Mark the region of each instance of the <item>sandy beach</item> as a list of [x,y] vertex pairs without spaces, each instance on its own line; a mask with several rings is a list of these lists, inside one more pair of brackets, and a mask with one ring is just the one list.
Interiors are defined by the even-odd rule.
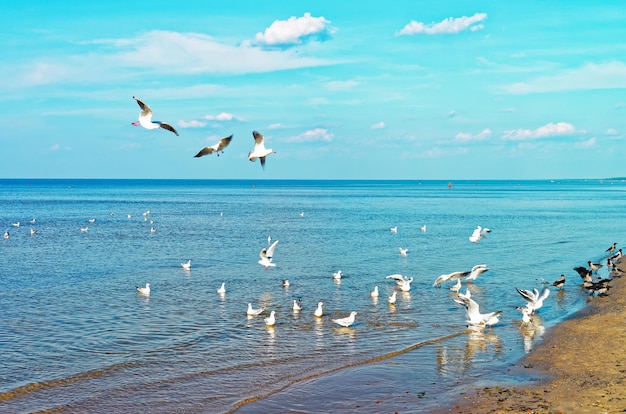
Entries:
[[[505,384],[468,390],[450,407],[440,412],[468,413],[611,413],[626,412],[626,362],[624,358],[626,351],[626,332],[624,325],[626,318],[626,281],[622,278],[615,278],[611,283],[607,296],[590,296],[586,308],[569,319],[546,332],[544,342],[519,362],[518,368],[542,379],[528,386],[509,386]],[[564,289],[581,289],[581,279],[574,273],[567,282]],[[626,265],[623,261],[619,266],[623,271]]]

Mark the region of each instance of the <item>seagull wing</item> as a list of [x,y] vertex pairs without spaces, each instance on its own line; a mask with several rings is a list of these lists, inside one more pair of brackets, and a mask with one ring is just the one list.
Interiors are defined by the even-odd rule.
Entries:
[[271,259],[273,257],[274,251],[278,242],[278,240],[274,241],[267,249],[262,249],[265,250],[266,250],[266,255],[268,259]]
[[202,157],[202,156],[211,154],[214,152],[213,148],[209,147],[205,147],[197,153],[194,157]]
[[133,99],[135,99],[139,106],[142,111],[140,116],[145,117],[146,117],[150,120],[152,116],[152,112],[151,108],[140,99],[134,96],[133,95]]
[[403,281],[404,279],[404,277],[400,274],[394,274],[384,277],[387,279],[392,279],[398,281]]
[[217,151],[220,151],[227,147],[230,143],[233,137],[233,135],[231,135],[228,137],[222,138],[219,142],[218,144]]
[[179,136],[179,134],[174,127],[167,123],[161,122],[160,125],[160,127],[167,130],[172,132],[177,136]]

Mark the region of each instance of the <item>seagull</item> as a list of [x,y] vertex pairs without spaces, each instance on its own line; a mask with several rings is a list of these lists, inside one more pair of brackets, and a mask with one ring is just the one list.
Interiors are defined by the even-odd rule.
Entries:
[[561,274],[559,278],[551,284],[554,286],[558,288],[558,289],[562,289],[565,283],[565,275],[563,274]]
[[289,287],[290,285],[290,284],[289,280],[285,279],[283,280],[282,281],[282,286],[285,287]]
[[266,308],[263,308],[253,309],[251,303],[248,303],[247,315],[250,316],[257,316],[261,314],[265,309]]
[[400,247],[399,250],[401,256],[405,256],[406,257],[408,252],[408,248],[402,249],[404,248]]
[[92,219],[88,219],[89,224],[90,223],[94,223],[95,222],[95,218],[90,218]]
[[482,314],[480,312],[478,303],[472,299],[464,296],[460,296],[454,301],[462,305],[466,308],[466,315],[468,319],[467,321],[469,325],[476,326],[491,326],[499,322],[499,317],[502,313],[502,310],[499,311]]
[[151,233],[155,233],[157,231],[156,228],[152,227],[151,227],[150,231]]
[[37,234],[38,232],[38,230],[34,229],[30,229],[30,234],[33,235]]
[[303,212],[301,212],[299,213],[300,217],[304,217],[305,213]]
[[390,305],[395,305],[397,298],[397,291],[394,291],[391,296],[388,297],[388,301]]
[[385,279],[391,279],[396,281],[397,285],[403,285],[401,284],[408,280],[408,277],[404,276],[400,274],[393,274],[385,277]]
[[12,223],[12,226],[15,227],[20,227],[20,223],[21,224],[19,221],[15,223]]
[[390,228],[390,231],[393,233],[397,233],[397,226]]
[[605,252],[612,253],[615,251],[617,243],[615,241],[612,245],[612,246],[605,250]]
[[464,293],[459,292],[458,296],[462,297],[463,298],[469,299],[471,296],[471,290],[470,292],[469,287],[467,287],[466,290],[466,292]]
[[88,227],[87,227],[82,228],[81,226],[80,231],[83,233],[87,233],[89,229]]
[[456,284],[451,287],[450,288],[451,291],[455,292],[459,292],[459,291],[461,288],[461,280],[462,279],[458,278]]
[[255,142],[255,144],[252,151],[249,152],[248,159],[253,162],[258,158],[260,161],[262,167],[264,168],[266,156],[276,152],[272,149],[266,149],[264,143],[264,136],[256,131],[252,132]]
[[530,290],[520,289],[516,288],[519,294],[528,302],[527,305],[528,309],[533,313],[540,309],[543,305],[544,300],[550,295],[550,291],[546,286],[541,293],[535,288],[531,292]]
[[150,210],[148,210],[144,212],[141,214],[145,217],[149,215],[150,215]]
[[482,228],[481,226],[477,226],[470,237],[469,238],[470,241],[477,244],[479,240],[485,237],[485,235],[491,232],[491,230],[487,228]]
[[146,283],[146,286],[144,287],[136,286],[137,291],[141,294],[144,295],[150,295],[150,283]]
[[590,261],[587,262],[590,270],[592,271],[596,271],[600,269],[603,265],[598,263],[593,263]]
[[260,252],[259,255],[261,259],[257,262],[260,264],[264,266],[266,270],[270,267],[272,267],[276,266],[272,261],[274,251],[278,242],[278,239],[267,248],[263,248]]
[[31,224],[35,224],[36,220],[35,218],[32,219],[28,222]]
[[522,322],[525,323],[530,323],[532,320],[532,316],[531,318],[532,313],[533,312],[526,307],[519,307],[519,306],[515,308],[522,313]]
[[301,300],[299,299],[294,299],[293,304],[293,311],[296,312],[300,312],[302,309]]
[[323,309],[322,311],[323,302],[318,302],[318,305],[315,311],[314,312],[314,316],[317,317],[322,317],[323,315]]
[[8,231],[5,231],[4,235],[4,239],[9,239],[10,235]]
[[436,287],[445,281],[458,279],[469,275],[472,271],[456,271],[458,272],[454,272],[447,274],[443,274],[438,277],[435,281],[432,286]]
[[400,290],[404,292],[406,292],[410,291],[411,287],[412,286],[410,286],[413,280],[412,276],[411,278],[405,280],[404,279],[400,285]]
[[191,266],[191,260],[187,260],[189,261],[186,263],[181,263],[181,267],[186,270],[190,270]]
[[264,319],[265,324],[270,327],[275,325],[275,311],[272,310],[270,313],[270,316]]
[[424,225],[421,227],[421,231],[425,233],[427,229],[426,225]]
[[216,151],[218,157],[229,144],[232,139],[233,135],[223,138],[217,143],[209,147],[205,147],[198,152],[194,157],[198,158],[207,155],[211,154]]
[[336,319],[332,319],[332,321],[344,327],[348,327],[354,323],[356,314],[358,313],[356,311],[352,311],[348,317]]
[[172,126],[170,124],[158,121],[152,121],[152,117],[153,113],[150,107],[137,97],[133,96],[133,97],[137,102],[142,111],[139,116],[138,121],[132,123],[132,125],[137,126],[141,126],[149,130],[156,129],[160,128],[168,130],[172,132],[176,135],[179,135],[175,128]]
[[340,270],[337,271],[333,273],[333,278],[336,280],[340,280],[343,274],[344,273]]
[[379,295],[378,286],[376,285],[373,290],[373,291],[370,292],[370,296],[373,298],[377,298]]
[[478,264],[480,265],[475,265],[471,270],[469,276],[467,276],[466,280],[471,282],[474,280],[476,280],[479,275],[489,270],[489,268],[484,264]]
[[221,287],[217,289],[217,293],[220,294],[222,294],[226,293],[225,284],[225,283],[224,281],[221,285]]

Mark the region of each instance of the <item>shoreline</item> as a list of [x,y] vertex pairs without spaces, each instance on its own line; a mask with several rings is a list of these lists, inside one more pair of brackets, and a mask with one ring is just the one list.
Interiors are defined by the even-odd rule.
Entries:
[[[616,278],[611,281],[608,296],[590,296],[586,307],[564,321],[546,331],[543,340],[534,350],[519,361],[514,369],[525,370],[527,375],[541,378],[527,385],[471,387],[448,407],[436,412],[462,414],[483,413],[613,413],[626,411],[626,362],[623,357],[626,353],[626,330],[623,325],[626,320],[626,281]],[[565,289],[581,288],[580,281],[577,275],[569,277],[572,282],[565,285]],[[622,270],[626,270],[626,263],[622,262],[617,266]]]

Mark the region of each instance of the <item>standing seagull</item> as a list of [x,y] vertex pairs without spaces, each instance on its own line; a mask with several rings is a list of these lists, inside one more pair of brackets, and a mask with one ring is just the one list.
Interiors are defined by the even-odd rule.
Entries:
[[132,123],[132,125],[137,126],[141,126],[149,130],[156,129],[160,128],[168,130],[172,132],[176,135],[179,135],[175,128],[169,124],[159,121],[153,121],[152,118],[153,113],[150,107],[137,97],[133,96],[133,97],[137,102],[142,111],[139,116],[138,121]]
[[136,286],[137,291],[141,294],[144,295],[150,295],[150,283],[146,283],[146,286],[144,287]]
[[332,319],[332,321],[344,327],[348,327],[354,323],[356,314],[358,313],[356,311],[352,311],[348,317],[337,319]]
[[220,153],[223,153],[224,148],[226,148],[229,144],[232,139],[233,135],[230,136],[223,138],[217,143],[209,147],[205,147],[197,153],[194,157],[202,157],[202,156],[211,154],[216,151],[219,158]]
[[264,168],[266,156],[276,152],[272,149],[266,149],[264,143],[264,136],[257,131],[253,131],[253,135],[255,142],[255,144],[252,151],[249,152],[248,159],[253,162],[259,157],[261,165]]

